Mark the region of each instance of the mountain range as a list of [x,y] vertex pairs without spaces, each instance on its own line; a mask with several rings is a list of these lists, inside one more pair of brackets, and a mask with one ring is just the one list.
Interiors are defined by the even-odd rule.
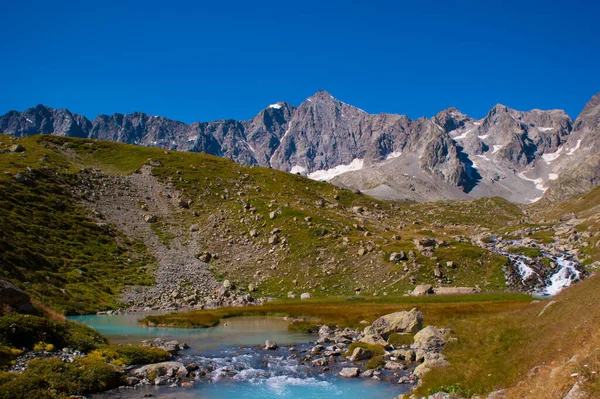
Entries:
[[21,112],[11,111],[0,117],[0,132],[20,137],[39,134],[92,138],[174,150],[201,152],[228,158],[245,165],[259,165],[308,176],[313,179],[330,181],[339,186],[356,189],[378,198],[426,201],[499,196],[514,202],[526,203],[561,200],[587,191],[600,183],[600,93],[593,96],[575,122],[562,110],[534,110],[523,112],[498,104],[481,119],[474,119],[453,108],[446,109],[429,119],[424,117],[413,120],[404,115],[383,113],[371,114],[338,100],[325,91],[319,91],[297,107],[284,102],[270,105],[248,121],[224,120],[188,124],[159,116],[151,116],[143,113],[100,115],[91,121],[66,109],[56,109],[40,105]]

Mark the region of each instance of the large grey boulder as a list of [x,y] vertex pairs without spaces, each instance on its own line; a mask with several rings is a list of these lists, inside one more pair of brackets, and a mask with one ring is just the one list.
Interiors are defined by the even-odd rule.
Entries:
[[348,378],[353,378],[358,376],[360,372],[359,368],[354,367],[350,367],[348,368],[344,368],[340,371],[338,375],[341,377]]
[[10,282],[4,280],[0,280],[0,304],[8,305],[22,310],[28,310],[32,309],[29,295],[24,291]]
[[358,347],[356,348],[355,348],[353,352],[349,358],[350,361],[355,362],[370,359],[373,355],[373,354],[370,350]]
[[371,326],[373,333],[379,335],[386,340],[392,333],[408,333],[415,334],[422,328],[423,318],[423,314],[416,308],[414,308],[410,311],[405,311],[397,312],[385,315],[377,319]]
[[411,294],[413,296],[422,296],[427,295],[433,293],[431,284],[425,284],[421,285],[417,285]]
[[471,287],[438,287],[433,289],[434,293],[437,295],[457,295],[472,294],[477,293],[479,292],[477,288]]
[[182,378],[188,376],[188,371],[182,362],[170,361],[168,362],[164,362],[153,364],[146,365],[139,368],[133,370],[131,373],[134,376],[143,378],[152,375],[158,377],[165,376],[170,378],[173,377]]
[[431,350],[438,350],[445,346],[447,342],[449,335],[451,331],[448,329],[440,328],[432,326],[428,326],[416,333],[415,335],[413,344],[410,346],[414,349]]
[[443,358],[439,358],[437,359],[427,360],[422,363],[418,366],[417,366],[413,372],[414,375],[420,378],[428,372],[435,367],[441,367],[449,365],[449,362]]

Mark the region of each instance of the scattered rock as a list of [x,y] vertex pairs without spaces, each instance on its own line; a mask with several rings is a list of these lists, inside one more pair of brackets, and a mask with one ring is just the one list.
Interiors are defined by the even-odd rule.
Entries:
[[360,371],[359,368],[354,367],[350,367],[348,368],[344,368],[340,371],[338,375],[341,377],[346,378],[354,378],[358,376]]
[[306,292],[301,294],[300,299],[303,300],[310,299],[311,297],[310,293]]
[[19,144],[18,144],[11,146],[9,149],[9,151],[14,153],[18,153],[26,151],[26,149],[23,145]]

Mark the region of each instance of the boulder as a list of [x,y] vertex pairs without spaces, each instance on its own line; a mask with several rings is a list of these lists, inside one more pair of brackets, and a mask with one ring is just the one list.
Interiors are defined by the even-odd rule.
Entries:
[[387,341],[383,339],[380,335],[376,334],[369,334],[364,336],[358,341],[365,343],[375,345],[387,345]]
[[327,325],[322,325],[319,329],[318,333],[320,337],[328,336],[331,335],[334,331]]
[[408,362],[411,362],[416,360],[416,354],[414,350],[406,349],[399,349],[392,351],[390,354],[398,359]]
[[18,144],[11,146],[9,149],[10,152],[17,153],[24,152],[26,149],[23,145],[19,144]]
[[386,361],[384,367],[385,369],[390,370],[402,370],[406,369],[406,366],[401,363],[393,361]]
[[431,350],[438,350],[442,348],[447,343],[448,337],[451,331],[449,329],[445,329],[432,326],[427,326],[416,334],[415,335],[413,344],[410,346],[414,349]]
[[279,347],[278,346],[276,342],[271,340],[267,340],[265,344],[264,350],[275,350]]
[[406,256],[404,252],[402,251],[398,251],[400,252],[395,252],[390,255],[389,260],[393,262],[398,262],[406,259]]
[[9,282],[4,280],[0,280],[0,304],[8,305],[25,311],[30,310],[33,308],[30,302],[30,298],[28,294],[20,288]]
[[373,355],[373,354],[370,350],[358,347],[356,348],[355,348],[353,352],[349,358],[349,360],[353,362],[365,360],[370,359]]
[[476,289],[478,288],[470,287],[438,287],[433,289],[435,295],[455,295],[470,294],[477,293],[480,291]]
[[423,314],[418,309],[414,308],[410,312],[405,311],[397,312],[385,315],[377,319],[371,326],[373,332],[381,336],[382,338],[387,340],[390,334],[395,333],[406,333],[415,334],[422,328],[423,318]]
[[431,284],[425,284],[421,285],[417,285],[411,294],[413,296],[422,296],[427,295],[433,293]]
[[328,362],[327,358],[323,357],[319,358],[318,358],[312,361],[312,366],[315,367],[323,367],[328,365]]
[[300,299],[303,300],[310,299],[311,297],[310,293],[309,293],[306,292],[301,294]]
[[428,372],[431,368],[436,367],[446,366],[450,364],[448,361],[444,359],[435,359],[431,360],[428,360],[417,366],[413,372],[414,375],[420,378],[421,377]]
[[354,378],[358,376],[360,372],[359,368],[354,367],[350,367],[348,368],[344,368],[340,371],[338,375],[341,377],[346,378]]
[[150,375],[154,375],[158,377],[165,376],[169,378],[173,377],[182,378],[187,376],[188,372],[185,366],[181,362],[171,361],[158,363],[146,365],[136,369],[132,370],[131,375],[137,377],[144,378]]

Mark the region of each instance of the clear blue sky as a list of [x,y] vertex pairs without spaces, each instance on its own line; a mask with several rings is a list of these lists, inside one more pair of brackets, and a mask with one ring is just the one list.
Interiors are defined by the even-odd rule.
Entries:
[[520,110],[562,108],[575,118],[592,95],[600,91],[600,2],[594,1],[296,1],[78,1],[3,1],[0,29],[0,112],[25,109],[40,103],[57,108],[67,108],[93,119],[99,113],[143,111],[189,122],[227,118],[248,119],[272,102],[285,101],[297,105],[321,88],[338,98],[372,113],[386,112],[407,114],[410,118],[429,117],[451,105],[474,117],[482,117],[497,102]]

